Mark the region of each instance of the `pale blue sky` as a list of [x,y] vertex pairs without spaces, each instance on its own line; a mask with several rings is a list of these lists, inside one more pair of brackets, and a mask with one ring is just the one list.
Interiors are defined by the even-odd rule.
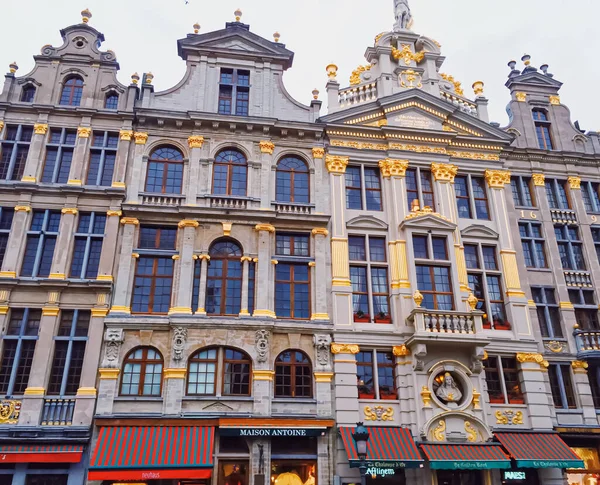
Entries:
[[[33,67],[33,57],[44,44],[61,45],[59,29],[80,21],[79,12],[86,6],[93,12],[92,25],[105,34],[104,49],[114,49],[121,66],[120,81],[128,84],[132,72],[153,71],[157,90],[165,89],[177,83],[185,71],[184,63],[177,55],[176,40],[191,32],[195,21],[201,23],[203,33],[222,28],[225,22],[233,20],[233,11],[239,6],[243,11],[243,21],[250,24],[252,31],[270,40],[277,29],[282,34],[281,41],[296,54],[294,65],[285,75],[286,86],[293,96],[305,104],[309,103],[312,89],[317,86],[324,101],[325,67],[332,60],[340,67],[338,79],[345,87],[351,71],[364,61],[364,52],[379,32],[390,30],[393,23],[393,0],[358,1],[354,0],[187,0],[146,0],[142,1],[112,0],[29,0],[25,2],[3,0],[0,23],[0,69],[7,71],[9,62],[16,60],[21,68],[17,74],[23,75]],[[410,0],[415,20],[414,31],[440,41],[446,61],[441,71],[454,75],[463,85],[466,94],[472,96],[471,84],[480,78],[486,85],[485,91],[490,100],[490,118],[504,125],[508,123],[505,108],[509,98],[504,84],[508,71],[507,62],[512,59],[519,60],[524,53],[531,54],[534,67],[548,62],[554,77],[565,84],[561,92],[562,102],[570,107],[573,116],[585,130],[600,130],[597,91],[600,81],[600,65],[596,55],[600,40],[600,1],[592,0]]]

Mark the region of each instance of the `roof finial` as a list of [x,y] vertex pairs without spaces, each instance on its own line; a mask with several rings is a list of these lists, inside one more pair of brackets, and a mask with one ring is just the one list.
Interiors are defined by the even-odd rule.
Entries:
[[92,14],[88,8],[87,8],[82,11],[81,10],[82,22],[84,23],[88,23],[90,18],[92,17]]
[[407,0],[394,0],[394,13],[395,23],[393,29],[395,32],[403,30],[408,30],[412,27],[413,20],[410,7]]
[[197,22],[193,25],[194,33],[197,34],[198,34],[200,30],[201,27],[199,23]]
[[276,43],[280,43],[279,42],[281,35],[278,30],[273,35],[274,40]]
[[240,8],[237,8],[234,13],[236,22],[240,22],[242,16],[242,12]]

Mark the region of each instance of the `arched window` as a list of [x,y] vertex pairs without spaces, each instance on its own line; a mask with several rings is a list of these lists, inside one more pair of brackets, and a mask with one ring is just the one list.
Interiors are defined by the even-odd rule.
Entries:
[[107,109],[115,110],[118,108],[118,104],[119,98],[118,94],[113,91],[112,91],[108,93],[107,94],[105,98],[104,108]]
[[200,349],[191,356],[188,363],[187,384],[187,395],[246,396],[250,395],[250,379],[252,362],[249,356],[243,352],[233,348],[210,348]]
[[32,84],[28,84],[23,87],[21,94],[20,101],[30,103],[34,101],[36,90],[35,86],[32,85]]
[[278,162],[276,172],[276,202],[304,203],[309,203],[310,199],[309,192],[309,172],[307,164],[299,158],[295,157],[285,157]]
[[81,102],[82,95],[83,89],[83,79],[78,76],[72,76],[67,78],[63,86],[59,105],[79,106]]
[[306,354],[297,350],[286,350],[277,357],[275,364],[275,397],[298,397],[307,398],[312,397],[312,370],[310,361]]
[[247,161],[244,155],[240,151],[228,149],[220,152],[215,159],[213,175],[213,194],[219,195],[246,196],[247,190]]
[[210,259],[208,267],[207,281],[206,302],[205,306],[207,314],[220,315],[239,315],[241,307],[242,272],[241,257],[243,253],[239,245],[231,240],[221,240],[213,244],[209,251]]
[[164,146],[153,151],[149,158],[145,191],[154,193],[177,194],[181,193],[183,174],[183,156],[181,152],[174,147]]
[[162,355],[155,349],[151,347],[140,347],[131,351],[126,357],[123,364],[123,371],[120,395],[160,396],[161,392],[163,361]]

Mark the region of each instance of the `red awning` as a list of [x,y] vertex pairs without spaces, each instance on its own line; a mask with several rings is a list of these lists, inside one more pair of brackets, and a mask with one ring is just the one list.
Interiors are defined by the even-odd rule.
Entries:
[[144,426],[140,427],[101,427],[97,444],[91,459],[88,480],[145,480],[168,479],[196,479],[209,478],[212,472],[213,458],[214,427],[180,427]]
[[495,433],[495,436],[515,460],[518,467],[523,468],[585,468],[584,463],[570,448],[556,433],[505,433]]
[[74,445],[2,445],[0,448],[0,463],[77,463],[81,461],[84,446]]
[[429,461],[431,469],[463,469],[467,470],[472,469],[505,469],[510,468],[510,459],[498,444],[491,444],[481,443],[479,444],[422,444],[421,447]]

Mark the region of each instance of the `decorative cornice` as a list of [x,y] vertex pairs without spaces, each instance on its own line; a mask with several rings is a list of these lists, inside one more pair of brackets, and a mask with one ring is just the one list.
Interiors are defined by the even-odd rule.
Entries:
[[534,183],[535,186],[545,186],[545,174],[535,173],[533,174],[532,175],[532,179]]
[[541,367],[545,368],[549,367],[549,363],[545,360],[542,354],[536,353],[516,353],[516,357],[519,363],[537,363]]
[[274,311],[262,309],[255,309],[252,316],[257,317],[276,318],[276,314]]
[[334,354],[357,354],[359,351],[359,345],[354,344],[331,343],[331,352]]
[[110,313],[119,313],[130,314],[131,312],[130,307],[124,306],[112,306],[110,310]]
[[200,135],[193,135],[189,137],[188,138],[188,144],[189,148],[202,148],[204,143],[204,137]]
[[379,161],[379,165],[381,173],[384,178],[388,178],[393,176],[398,177],[403,177],[406,175],[406,171],[409,165],[409,161],[400,159],[391,159],[387,158]]
[[58,315],[60,311],[59,307],[51,306],[53,307],[46,307],[42,308],[42,316],[58,316]]
[[66,279],[66,275],[63,273],[50,273],[48,277],[50,279],[62,280]]
[[[330,319],[329,315],[326,313],[313,313],[311,316],[311,321],[326,321]],[[309,265],[310,267],[310,262]]]
[[16,278],[16,272],[14,271],[0,271],[0,278]]
[[260,232],[260,231],[264,231],[272,233],[276,232],[275,231],[275,229],[273,225],[269,224],[263,224],[257,224],[255,227],[255,231]]
[[312,231],[312,235],[315,236],[319,235],[322,236],[328,236],[329,234],[328,230],[325,228],[314,228]]
[[199,260],[204,261],[202,260],[210,261],[211,258],[209,254],[201,254],[197,256]]
[[510,171],[504,170],[485,170],[485,177],[489,187],[492,188],[503,189],[506,184],[510,184],[510,179],[511,175]]
[[37,182],[36,178],[32,176],[28,176],[24,175],[21,180],[21,182],[30,183],[35,183]]
[[61,211],[62,214],[66,214],[77,215],[78,213],[78,209],[76,208],[62,208]]
[[135,140],[135,144],[138,145],[144,145],[146,144],[148,139],[148,135],[147,133],[139,132],[134,132],[133,136]]
[[178,225],[179,228],[191,227],[196,228],[199,226],[199,222],[195,220],[184,219],[179,222]]
[[402,356],[406,356],[410,355],[410,351],[404,344],[402,345],[393,347],[393,355],[398,357]]
[[313,158],[318,159],[323,159],[325,155],[325,149],[320,147],[314,147],[312,150],[312,152]]
[[40,135],[46,135],[46,134],[48,130],[48,124],[45,124],[37,123],[35,124],[34,125],[34,133]]
[[580,189],[581,187],[581,179],[580,177],[572,176],[570,177],[568,177],[568,182],[571,189]]
[[272,154],[273,154],[275,148],[275,144],[272,142],[264,140],[259,142],[259,146],[261,151],[261,153]]
[[559,307],[562,309],[574,309],[574,305],[570,302],[569,301],[565,302],[561,301],[560,303],[559,301]]
[[576,372],[587,372],[588,366],[588,362],[576,360],[571,362],[571,365],[575,373]]
[[120,140],[125,141],[131,141],[132,138],[134,134],[133,130],[121,130],[120,133]]
[[191,307],[171,307],[168,312],[168,315],[180,315],[182,314],[187,315],[191,315],[192,311]]
[[327,155],[325,161],[328,172],[333,173],[340,174],[344,174],[347,166],[349,162],[349,157],[337,156],[331,155]]
[[77,130],[77,136],[80,138],[89,138],[92,132],[92,128],[90,127],[83,127],[79,126]]
[[435,163],[431,163],[431,169],[433,174],[436,181],[441,181],[453,183],[456,175],[458,171],[458,166],[451,164]]
[[123,217],[120,221],[121,224],[124,225],[139,225],[139,221],[137,218],[131,217]]

